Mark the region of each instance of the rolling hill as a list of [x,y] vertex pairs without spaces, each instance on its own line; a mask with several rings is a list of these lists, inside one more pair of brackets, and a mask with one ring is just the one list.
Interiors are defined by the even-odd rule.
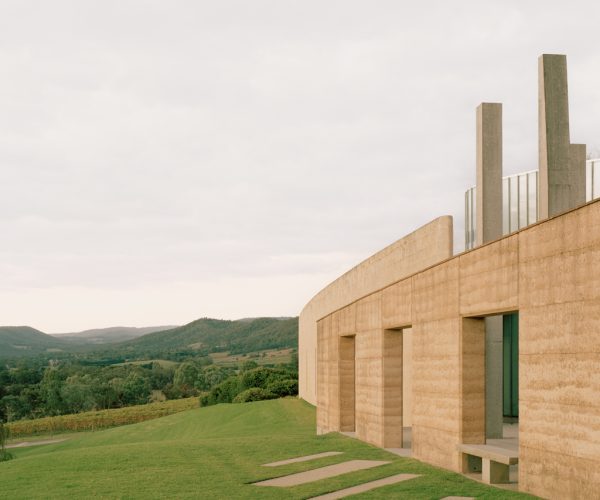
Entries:
[[292,318],[259,318],[230,321],[205,318],[200,319],[183,326],[169,330],[148,334],[133,340],[115,345],[121,353],[156,353],[169,350],[193,350],[209,352],[227,351],[233,354],[250,352],[268,349],[297,347],[298,339],[298,317]]
[[[233,321],[204,318],[192,322],[186,325],[165,330],[165,327],[129,328],[118,327],[85,331],[78,334],[50,335],[26,326],[12,327],[0,327],[0,358],[8,358],[63,353],[87,353],[86,356],[94,356],[124,359],[149,359],[169,353],[187,353],[191,351],[204,354],[227,351],[232,354],[241,354],[271,349],[296,348],[298,343],[298,317],[293,318],[247,318]],[[124,335],[136,336],[130,340],[122,341]],[[144,330],[152,332],[143,334]]]
[[0,328],[0,358],[31,356],[45,353],[60,352],[69,349],[69,342],[59,339],[35,329],[27,326],[4,326]]
[[156,326],[136,328],[137,327],[113,327],[87,330],[79,332],[59,334],[49,334],[58,339],[81,344],[104,344],[128,341],[150,333],[176,328],[179,325],[169,325],[167,326]]

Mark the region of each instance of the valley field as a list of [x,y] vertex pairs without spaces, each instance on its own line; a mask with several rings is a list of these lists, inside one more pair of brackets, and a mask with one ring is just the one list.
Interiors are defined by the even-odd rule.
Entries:
[[[195,409],[137,424],[77,435],[62,443],[10,450],[17,458],[0,464],[1,496],[5,498],[204,498],[234,499],[277,498],[286,499],[305,498],[398,473],[416,473],[422,477],[362,494],[359,498],[389,498],[438,499],[452,494],[482,498],[523,498],[527,496],[489,487],[469,480],[461,476],[426,465],[411,459],[401,458],[356,440],[337,434],[315,436],[315,409],[295,397],[242,404],[227,404]],[[290,488],[258,487],[249,483],[353,459],[371,459],[392,461],[387,465]],[[327,451],[340,451],[344,454],[311,461],[273,468],[261,467],[264,463]]]

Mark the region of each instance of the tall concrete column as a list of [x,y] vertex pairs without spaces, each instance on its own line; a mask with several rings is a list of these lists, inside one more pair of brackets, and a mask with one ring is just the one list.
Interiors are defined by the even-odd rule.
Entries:
[[478,246],[502,236],[502,103],[481,103],[476,110],[477,131],[476,150],[476,245]]
[[571,195],[570,206],[573,208],[585,204],[586,200],[586,144],[570,144],[570,150],[569,165],[571,181]]
[[539,134],[539,220],[551,217],[572,208],[572,196],[571,189],[572,181],[570,173],[570,144],[566,55],[544,54],[538,59],[539,95],[538,102]]
[[[502,133],[502,103],[482,103],[477,107],[476,188],[476,245],[478,246],[501,237],[502,233],[502,152],[503,148]],[[503,425],[502,388],[502,334],[503,322],[501,316],[485,318],[485,374],[486,438],[501,438]]]

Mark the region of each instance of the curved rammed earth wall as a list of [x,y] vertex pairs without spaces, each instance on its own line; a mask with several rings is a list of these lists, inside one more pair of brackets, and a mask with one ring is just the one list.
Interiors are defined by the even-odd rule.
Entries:
[[403,361],[398,354],[398,331],[410,327],[412,334],[411,373],[411,396],[412,455],[416,459],[459,472],[469,471],[465,455],[459,451],[458,444],[485,444],[485,317],[519,311],[519,489],[546,498],[597,498],[600,487],[600,283],[600,199],[420,270],[386,287],[347,304],[317,321],[318,357],[317,432],[354,430],[357,438],[384,448],[401,446],[403,428],[401,370]]
[[317,405],[317,374],[316,364],[317,342],[317,321],[337,310],[361,298],[419,271],[451,257],[453,249],[453,229],[452,216],[442,216],[425,225],[373,255],[344,274],[315,295],[311,301],[303,308],[299,318],[299,396],[312,404]]

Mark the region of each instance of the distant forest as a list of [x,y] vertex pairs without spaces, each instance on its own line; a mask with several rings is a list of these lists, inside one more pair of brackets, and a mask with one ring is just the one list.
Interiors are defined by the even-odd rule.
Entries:
[[[199,395],[204,405],[245,400],[268,399],[297,393],[297,356],[298,318],[265,318],[231,321],[204,318],[181,327],[148,334],[125,342],[92,346],[55,338],[26,327],[0,327],[0,388],[0,420],[9,421],[144,404],[149,402]],[[3,354],[18,351],[18,357]],[[284,349],[279,357],[270,355]],[[25,334],[20,336],[19,328],[24,328]]]

